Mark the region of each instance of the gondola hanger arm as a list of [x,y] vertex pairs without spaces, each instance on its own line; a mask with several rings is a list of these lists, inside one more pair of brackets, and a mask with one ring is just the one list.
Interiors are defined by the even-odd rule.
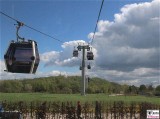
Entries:
[[18,43],[19,39],[23,41],[25,40],[25,39],[19,36],[19,31],[20,27],[24,25],[24,23],[17,21],[17,24],[14,24],[18,26],[16,27],[17,29],[16,33],[17,37],[17,41]]

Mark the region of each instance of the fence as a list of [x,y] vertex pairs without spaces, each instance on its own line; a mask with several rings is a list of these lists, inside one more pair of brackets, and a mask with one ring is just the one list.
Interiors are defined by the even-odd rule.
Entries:
[[[146,102],[137,103],[139,102],[133,102],[128,104],[123,102],[124,101],[110,102],[97,102],[99,101],[93,102],[88,102],[82,103],[78,101],[79,102],[31,102],[29,103],[21,101],[16,103],[10,102],[2,102],[2,107],[3,107],[5,111],[9,112],[15,111],[15,110],[21,113],[21,118],[24,119],[146,119],[146,110],[152,109],[155,110],[155,109],[160,110],[160,105],[156,104],[153,104]],[[9,118],[4,118],[7,119],[11,119]],[[12,119],[14,119],[13,116]]]

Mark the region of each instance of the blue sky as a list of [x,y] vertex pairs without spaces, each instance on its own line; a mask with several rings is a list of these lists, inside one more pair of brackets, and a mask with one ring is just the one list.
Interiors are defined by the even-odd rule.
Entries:
[[[89,40],[87,37],[90,32],[93,32],[97,18],[97,17],[101,3],[101,0],[81,0],[83,1],[75,0],[59,0],[61,1],[56,0],[44,1],[45,0],[37,1],[27,1],[7,0],[2,0],[1,3],[1,11],[20,21],[24,22],[26,24],[63,41],[78,40],[82,39],[88,42]],[[57,51],[61,50],[61,43],[58,42],[50,38],[45,36],[25,27],[21,28],[20,32],[21,36],[25,37],[26,39],[31,38],[29,39],[34,39],[38,42],[39,46],[40,53],[47,52],[45,51],[57,50]],[[106,19],[110,21],[112,21],[115,13],[119,13],[120,12],[120,8],[126,4],[141,2],[145,1],[147,0],[138,0],[140,1],[128,0],[123,1],[121,0],[105,0],[102,12],[100,19]],[[15,33],[15,25],[14,27],[15,22],[10,19],[6,18],[6,17],[1,15],[1,25],[2,31],[1,38],[4,40],[1,40],[3,44],[2,47],[2,53],[6,48],[8,43],[11,39],[15,39],[16,38]]]
[[[94,29],[98,14],[101,3],[101,0],[46,0],[48,1],[42,0],[38,1],[28,0],[24,1],[16,0],[1,0],[0,3],[1,11],[18,20],[23,22],[28,25],[43,32],[63,41],[64,43],[67,42],[81,40],[88,42],[91,40],[87,37]],[[32,39],[38,42],[39,49],[39,53],[43,55],[45,53],[54,51],[59,53],[66,49],[62,47],[62,43],[41,34],[30,29],[26,27],[22,27],[20,30],[20,35],[27,39]],[[115,18],[115,14],[121,13],[120,9],[124,7],[127,4],[132,4],[136,3],[137,4],[147,2],[152,2],[149,0],[105,0],[100,19],[105,21],[114,22]],[[14,27],[15,22],[0,14],[1,39],[0,46],[1,51],[0,60],[3,61],[3,56],[6,49],[10,40],[15,40],[16,36],[15,34],[16,30],[15,25]],[[56,71],[69,72],[74,72],[72,73],[79,72],[77,64],[73,67],[68,66],[56,65],[52,65],[49,67],[44,67],[45,62],[42,61],[38,69],[39,72],[48,72],[56,70]],[[73,52],[67,52],[71,54]]]

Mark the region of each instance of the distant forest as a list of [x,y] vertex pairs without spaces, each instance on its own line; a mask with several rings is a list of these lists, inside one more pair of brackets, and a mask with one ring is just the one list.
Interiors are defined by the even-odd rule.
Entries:
[[[0,92],[7,93],[18,93],[37,92],[55,93],[58,94],[71,94],[80,93],[81,79],[81,77],[77,76],[71,76],[67,77],[61,76],[56,76],[54,77],[48,77],[31,79],[15,80],[0,80]],[[141,85],[138,87],[137,87],[133,85],[129,86],[130,85],[121,85],[117,83],[111,82],[108,81],[103,79],[97,78],[91,78],[91,79],[87,81],[87,87],[86,92],[90,94],[99,93],[113,94],[117,94],[121,93],[122,94],[135,95],[139,94],[144,95],[160,95],[160,85],[156,87],[154,87],[151,85],[145,86],[147,85]]]

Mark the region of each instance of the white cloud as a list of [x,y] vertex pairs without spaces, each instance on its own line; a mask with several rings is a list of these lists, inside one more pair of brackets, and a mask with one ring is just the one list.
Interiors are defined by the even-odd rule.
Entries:
[[[61,47],[63,48],[63,51],[57,52],[53,51],[41,54],[40,57],[41,55],[41,61],[44,62],[45,62],[45,66],[51,66],[55,65],[60,66],[66,66],[71,67],[79,65],[80,63],[81,52],[79,52],[79,58],[76,58],[72,57],[72,52],[73,54],[74,47],[77,48],[78,44],[88,44],[85,41],[81,40],[76,40],[78,41],[74,41],[64,42]],[[93,49],[94,51],[96,50],[94,49]]]
[[80,75],[80,72],[75,72],[77,73],[73,72],[75,73],[71,72],[61,71],[56,70],[50,71],[46,73],[47,72],[38,72],[37,70],[36,74],[27,74],[13,73],[6,72],[4,71],[5,69],[4,61],[0,60],[0,80],[11,79],[29,79],[41,77],[45,77],[56,76],[62,75],[65,76],[69,76]]
[[49,52],[46,52],[40,55],[40,57],[41,61],[45,62],[49,62],[51,60],[56,60],[59,56],[59,52],[53,51]]
[[4,61],[0,60],[0,70],[1,72],[5,70],[5,65]]
[[[126,5],[121,9],[121,13],[115,14],[115,18],[114,21],[101,20],[98,24],[98,30],[96,33],[95,38],[93,42],[93,47],[96,49],[98,56],[95,60],[95,67],[90,74],[92,75],[100,77],[110,80],[110,81],[123,82],[124,80],[130,84],[140,85],[140,84],[144,83],[144,84],[152,82],[157,82],[160,78],[160,71],[159,73],[160,64],[160,20],[159,22],[160,16],[160,10],[159,6],[160,2],[159,0],[155,0],[155,1],[137,4]],[[90,33],[87,37],[92,38],[93,33]]]
[[98,77],[106,79],[110,81],[111,81],[123,84],[135,85],[138,86],[142,84],[151,84],[151,83],[155,85],[158,85],[159,80],[160,70],[151,68],[138,68],[132,71],[128,72],[121,71],[115,70],[105,70],[100,68],[96,69],[98,68],[92,68],[92,69],[89,73],[88,71],[89,76],[96,77]]
[[[160,22],[158,21],[160,13],[158,5],[160,4],[160,1],[151,1],[153,2],[149,2],[138,4],[125,5],[121,10],[121,13],[116,14],[113,22],[105,21],[103,20],[99,21],[98,26],[98,31],[95,36],[93,43],[94,48],[98,51],[97,52],[98,56],[96,60],[96,66],[110,70],[129,71],[131,71],[137,68],[142,68],[140,67],[149,68],[159,68],[159,60],[160,47],[159,49],[160,41],[160,34],[159,36],[160,30]],[[94,34],[92,33],[88,35],[90,37]]]

